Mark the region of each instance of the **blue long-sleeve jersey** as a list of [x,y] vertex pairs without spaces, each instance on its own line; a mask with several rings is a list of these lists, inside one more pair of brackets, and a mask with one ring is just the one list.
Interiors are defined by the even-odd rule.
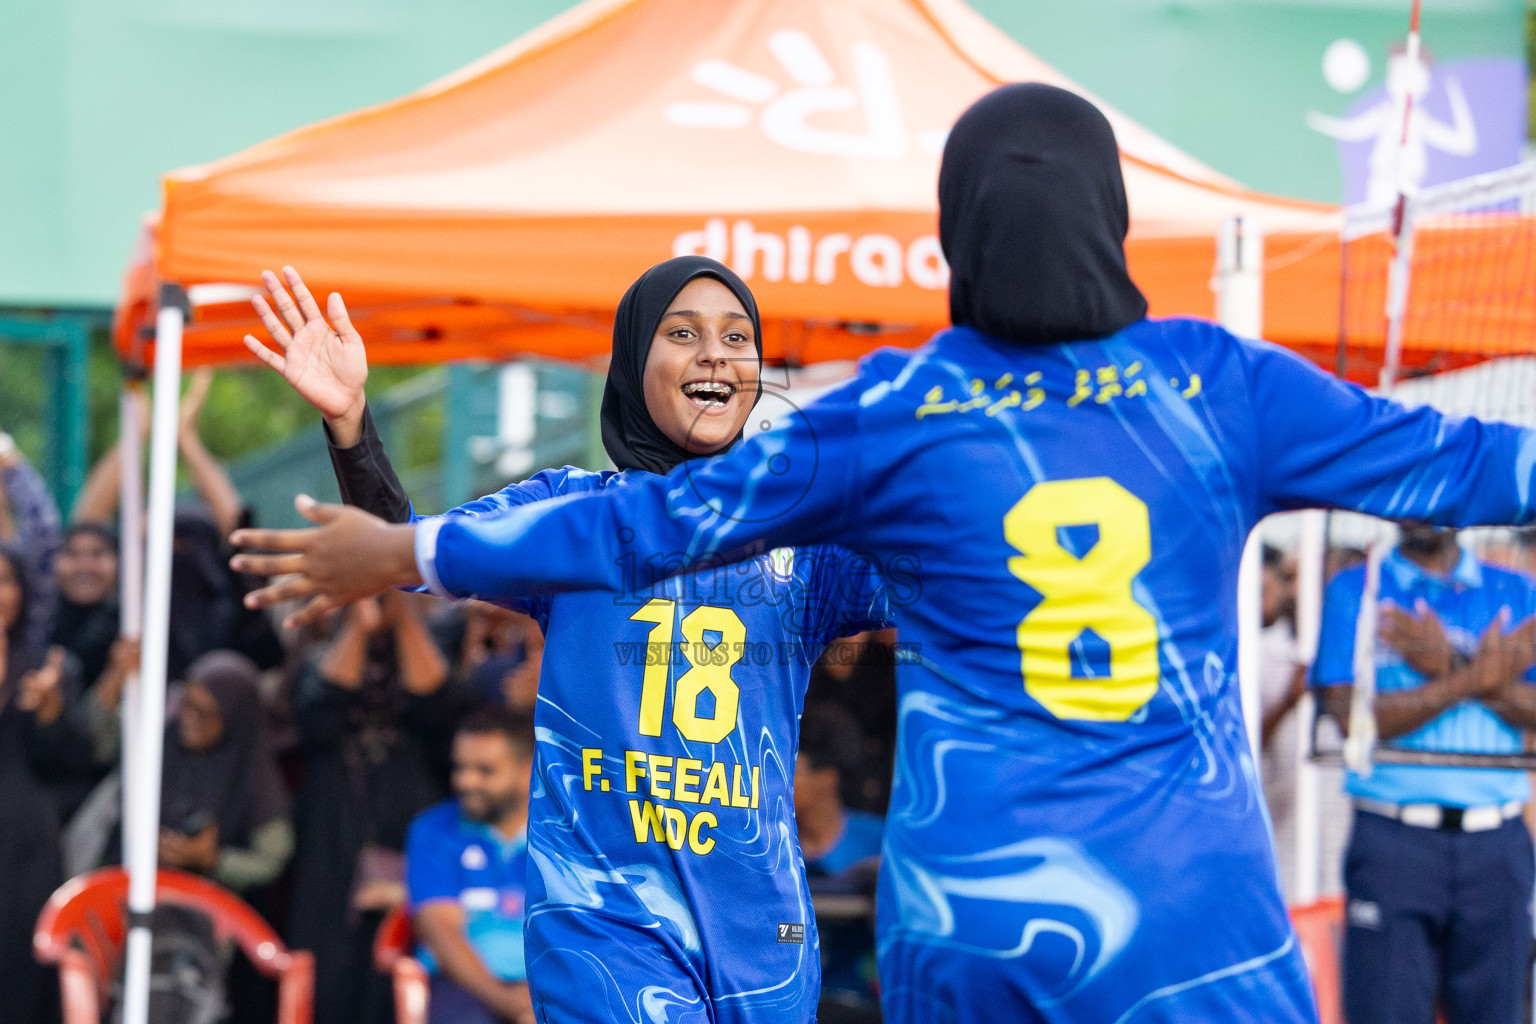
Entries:
[[[780,1024],[813,1020],[820,977],[816,929],[794,822],[792,784],[801,711],[812,664],[831,639],[889,625],[888,588],[878,573],[844,549],[816,546],[779,549],[758,558],[666,579],[670,567],[640,559],[624,563],[625,590],[521,598],[511,589],[484,596],[534,617],[546,635],[537,706],[534,775],[529,811],[526,970],[542,1020],[652,1021],[651,1007],[669,1007],[674,1019],[742,1024]],[[535,503],[552,504],[572,495],[622,490],[652,475],[566,469],[547,471],[441,516],[415,520],[420,530],[454,531]]]
[[1318,505],[1459,525],[1529,521],[1536,435],[1513,427],[1408,410],[1329,377],[1294,355],[1193,320],[1142,321],[1105,340],[1036,347],[1009,345],[963,327],[944,331],[914,354],[875,353],[849,383],[728,455],[592,497],[447,526],[421,546],[425,562],[457,593],[549,592],[626,586],[624,566],[665,552],[678,560],[750,556],[785,544],[832,542],[914,566],[920,590],[896,612],[903,642],[920,653],[899,668],[900,735],[878,915],[887,1018],[902,1020],[1310,1020],[1311,999],[1276,882],[1257,775],[1246,746],[1237,692],[1235,597],[1240,552],[1253,524],[1272,511]]

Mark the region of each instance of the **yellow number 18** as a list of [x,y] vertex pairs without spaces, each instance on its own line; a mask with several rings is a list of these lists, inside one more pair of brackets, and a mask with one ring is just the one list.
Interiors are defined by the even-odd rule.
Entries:
[[[740,691],[730,672],[742,656],[747,630],[738,615],[732,609],[703,605],[682,618],[680,626],[685,643],[682,650],[691,667],[676,680],[672,719],[681,736],[693,742],[720,743],[736,728]],[[631,620],[654,623],[649,633],[640,704],[638,731],[645,736],[661,736],[677,602],[654,598],[630,616]],[[697,714],[698,699],[706,690],[714,697],[714,712],[709,718]],[[717,632],[721,638],[714,646],[706,642],[705,631]]]
[[[1125,721],[1155,695],[1159,683],[1158,634],[1155,618],[1132,597],[1132,582],[1152,557],[1147,505],[1109,477],[1043,482],[1032,487],[1004,517],[1004,538],[1021,554],[1008,558],[1009,572],[1041,594],[1041,601],[1018,623],[1017,638],[1025,691],[1059,719]],[[1110,647],[1109,676],[1074,678],[1070,648],[1089,628]],[[1098,541],[1080,558],[1062,546],[1059,528],[1087,525],[1098,527]]]

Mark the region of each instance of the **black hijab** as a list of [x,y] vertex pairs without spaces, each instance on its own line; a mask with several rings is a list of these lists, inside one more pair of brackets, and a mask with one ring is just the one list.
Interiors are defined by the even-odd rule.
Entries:
[[187,670],[188,684],[204,687],[218,703],[224,731],[212,747],[193,751],[182,744],[178,723],[169,723],[165,739],[161,820],[164,827],[194,834],[209,822],[218,824],[220,847],[247,847],[255,830],[286,813],[284,791],[273,754],[266,740],[258,689],[259,670],[248,658],[230,651],[216,651],[199,657]]
[[652,267],[631,285],[619,303],[614,322],[612,356],[601,407],[601,433],[605,449],[618,470],[637,468],[664,475],[681,463],[697,456],[669,439],[655,423],[646,407],[643,382],[645,367],[654,333],[673,299],[693,279],[703,276],[715,278],[731,290],[751,318],[758,359],[762,357],[761,323],[752,292],[736,274],[717,261],[701,256],[679,256]]
[[[80,660],[82,680],[87,687],[94,686],[106,668],[112,647],[120,633],[120,613],[117,590],[114,586],[100,601],[88,604],[76,603],[60,592],[54,618],[50,644],[66,648]],[[67,545],[73,537],[85,534],[97,537],[117,555],[118,539],[115,533],[103,524],[92,522],[73,524],[64,532],[63,543]]]
[[183,510],[176,513],[174,522],[167,679],[184,680],[191,664],[203,654],[232,645],[234,620],[239,608],[239,597],[233,593],[228,571],[222,556],[221,537],[213,520],[201,510]]
[[951,270],[949,297],[951,320],[1001,339],[1033,345],[1111,335],[1146,316],[1147,303],[1127,272],[1124,253],[1128,210],[1117,144],[1110,123],[1092,103],[1071,92],[1042,83],[1001,86],[972,105],[957,121],[945,144],[939,180],[940,243]]

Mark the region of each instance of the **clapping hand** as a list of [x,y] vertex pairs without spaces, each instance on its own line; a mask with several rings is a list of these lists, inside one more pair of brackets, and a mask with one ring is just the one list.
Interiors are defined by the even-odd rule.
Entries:
[[1528,618],[1512,631],[1504,632],[1511,616],[1505,608],[1494,619],[1481,636],[1478,649],[1470,665],[1474,697],[1496,697],[1507,687],[1522,677],[1536,661],[1536,617]]
[[1410,668],[1427,678],[1438,678],[1450,672],[1454,651],[1443,625],[1433,609],[1423,599],[1416,601],[1412,614],[1392,602],[1383,602],[1379,626],[1379,636],[1401,656]]
[[39,725],[48,725],[58,720],[64,710],[63,685],[63,675],[66,653],[62,647],[51,647],[43,666],[26,674],[21,681],[17,697],[17,705],[20,710],[32,713]]
[[168,866],[202,872],[210,872],[217,865],[219,854],[218,825],[211,822],[195,835],[186,835],[171,829],[162,829],[159,840],[159,861]]
[[261,276],[271,301],[258,294],[251,302],[279,352],[274,351],[250,334],[243,338],[248,350],[282,377],[325,418],[338,445],[350,448],[360,436],[365,403],[364,388],[368,373],[364,342],[351,323],[341,295],[332,292],[328,299],[329,323],[297,272],[291,267],[282,268],[287,287],[269,270]]

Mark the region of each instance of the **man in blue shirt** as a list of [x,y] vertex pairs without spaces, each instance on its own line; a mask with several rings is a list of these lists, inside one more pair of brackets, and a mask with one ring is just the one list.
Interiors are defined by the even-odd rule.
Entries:
[[526,827],[534,742],[531,720],[499,708],[488,707],[472,713],[459,727],[453,745],[453,784],[456,797],[421,813],[412,824],[406,845],[406,872],[409,903],[422,944],[421,957],[431,974],[430,1024],[491,1024],[502,1021],[531,1024],[534,1020],[526,978],[523,937],[527,852]]
[[[1437,998],[1450,1021],[1506,1022],[1521,1020],[1531,938],[1533,844],[1520,815],[1531,794],[1528,778],[1522,770],[1378,763],[1368,774],[1349,772],[1344,786],[1357,807],[1344,869],[1349,913],[1344,954],[1344,1001],[1351,1024],[1433,1020]],[[1536,631],[1536,588],[1522,575],[1481,563],[1458,546],[1455,531],[1410,523],[1382,565],[1375,716],[1382,744],[1396,749],[1474,754],[1512,754],[1523,750],[1522,730],[1536,725],[1536,687],[1529,685]],[[1356,625],[1363,589],[1363,567],[1342,572],[1328,587],[1314,679],[1330,712],[1347,725],[1353,684]]]
[[[801,718],[801,734],[794,779],[795,817],[811,890],[818,900],[817,915],[821,937],[822,987],[820,1015],[825,1018],[861,1007],[877,1015],[872,915],[858,911],[856,902],[825,897],[872,896],[881,847],[884,824],[881,816],[848,808],[844,799],[845,788],[858,779],[864,744],[859,726],[847,712],[833,704],[808,704]],[[826,913],[823,907],[848,905],[848,912]],[[829,1000],[838,1004],[836,1011],[827,1005]]]

